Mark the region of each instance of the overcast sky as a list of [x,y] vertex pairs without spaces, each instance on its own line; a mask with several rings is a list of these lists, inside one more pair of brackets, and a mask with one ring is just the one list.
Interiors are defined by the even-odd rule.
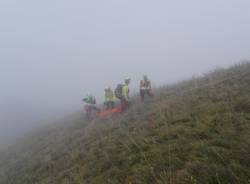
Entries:
[[18,134],[23,131],[42,123],[46,123],[83,108],[81,100],[85,94],[91,93],[101,99],[104,87],[109,86],[113,87],[127,76],[132,77],[132,87],[134,92],[140,78],[144,73],[148,74],[155,86],[174,82],[196,74],[200,74],[217,67],[228,66],[241,60],[250,58],[250,0],[212,0],[208,1],[194,0],[185,1],[174,0],[58,0],[0,0],[0,126],[0,140],[5,140],[14,134]]

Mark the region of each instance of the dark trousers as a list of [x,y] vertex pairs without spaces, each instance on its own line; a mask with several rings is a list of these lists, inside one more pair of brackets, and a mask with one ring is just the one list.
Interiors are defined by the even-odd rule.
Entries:
[[151,90],[147,89],[141,89],[140,92],[141,101],[143,102],[145,98],[145,95],[147,95],[151,97],[155,96],[154,95]]

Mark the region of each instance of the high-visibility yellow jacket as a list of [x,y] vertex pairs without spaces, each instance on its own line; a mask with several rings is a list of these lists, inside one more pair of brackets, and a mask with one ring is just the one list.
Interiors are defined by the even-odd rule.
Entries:
[[129,87],[126,83],[125,85],[123,85],[122,91],[122,95],[127,102],[129,99]]
[[113,91],[110,89],[111,90],[106,90],[105,93],[105,102],[112,101],[113,103],[116,99],[116,98]]

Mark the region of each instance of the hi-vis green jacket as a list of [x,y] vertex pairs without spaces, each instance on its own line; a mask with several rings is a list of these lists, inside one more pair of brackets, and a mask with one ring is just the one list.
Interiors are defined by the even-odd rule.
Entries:
[[110,102],[110,101],[114,102],[116,99],[113,91],[110,89],[111,90],[106,90],[105,93],[105,102]]
[[126,101],[129,101],[129,86],[126,84],[125,84],[122,89],[122,95]]

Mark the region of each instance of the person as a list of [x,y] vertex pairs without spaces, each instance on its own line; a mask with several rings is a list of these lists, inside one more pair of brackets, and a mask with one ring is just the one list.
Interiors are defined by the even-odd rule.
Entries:
[[125,83],[122,87],[122,98],[120,99],[121,103],[121,110],[122,112],[126,110],[128,108],[129,104],[129,94],[130,92],[129,85],[131,81],[131,80],[130,78],[126,78],[125,81]]
[[129,102],[129,85],[131,80],[130,78],[126,78],[125,80],[125,84],[118,84],[115,90],[115,95],[120,101],[121,107],[120,111],[122,112],[126,110],[128,108]]
[[113,90],[109,87],[108,87],[104,90],[105,92],[105,100],[104,104],[106,108],[106,110],[109,110],[114,108],[115,104],[115,96]]
[[152,92],[151,83],[151,82],[146,74],[145,76],[144,74],[143,78],[144,79],[140,81],[140,93],[141,101],[144,102],[145,96],[146,94],[151,97],[153,97],[154,96]]
[[96,106],[96,99],[95,97],[91,95],[87,95],[83,100],[85,103],[85,108],[87,119],[92,119],[95,114],[100,111]]

